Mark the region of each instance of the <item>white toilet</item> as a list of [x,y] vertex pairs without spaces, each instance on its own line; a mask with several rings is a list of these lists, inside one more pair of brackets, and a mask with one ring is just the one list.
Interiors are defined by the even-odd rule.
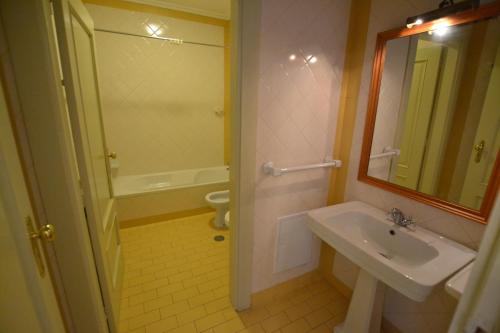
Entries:
[[218,229],[226,228],[225,219],[226,212],[228,212],[229,206],[229,189],[224,191],[220,191],[208,193],[205,197],[206,202],[213,208],[216,209],[216,215],[214,220],[214,224],[215,228],[220,228]]

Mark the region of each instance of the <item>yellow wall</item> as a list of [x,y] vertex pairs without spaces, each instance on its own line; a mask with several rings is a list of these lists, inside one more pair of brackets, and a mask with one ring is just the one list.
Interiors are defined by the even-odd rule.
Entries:
[[[355,124],[358,101],[365,51],[371,3],[371,0],[363,1],[352,1],[351,5],[348,35],[339,111],[334,148],[333,157],[342,160],[343,164],[342,168],[337,169],[333,169],[330,182],[330,186],[328,200],[328,205],[344,202],[344,196],[347,180],[347,175]],[[332,275],[333,262],[335,255],[335,250],[323,242],[321,250],[320,269],[325,277],[339,289],[343,294],[350,297],[350,289]]]

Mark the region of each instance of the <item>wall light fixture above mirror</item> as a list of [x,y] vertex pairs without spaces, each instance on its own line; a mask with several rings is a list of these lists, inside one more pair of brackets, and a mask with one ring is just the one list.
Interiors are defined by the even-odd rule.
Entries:
[[408,197],[482,223],[486,222],[500,185],[500,0],[490,4],[420,24],[378,33],[359,174],[359,180]]

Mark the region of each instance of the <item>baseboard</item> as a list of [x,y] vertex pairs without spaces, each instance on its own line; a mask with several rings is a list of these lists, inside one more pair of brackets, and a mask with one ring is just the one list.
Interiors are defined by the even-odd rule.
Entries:
[[152,216],[136,219],[125,220],[119,222],[120,228],[121,229],[129,228],[144,225],[155,223],[162,222],[169,220],[187,217],[207,213],[214,212],[215,210],[209,207],[203,207],[187,210],[175,212]]

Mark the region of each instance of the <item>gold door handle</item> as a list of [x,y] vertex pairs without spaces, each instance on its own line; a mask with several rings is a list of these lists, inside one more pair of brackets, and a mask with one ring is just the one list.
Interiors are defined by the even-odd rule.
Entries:
[[485,146],[485,141],[483,140],[482,139],[479,143],[474,146],[475,156],[474,160],[477,164],[478,163],[481,161],[483,153]]
[[40,229],[36,232],[32,231],[29,236],[33,239],[38,239],[47,241],[51,241],[50,242],[55,240],[55,229],[53,225],[52,224],[48,224],[40,227]]
[[116,159],[117,157],[117,153],[115,152],[111,152],[107,154],[108,157],[112,159]]
[[41,252],[39,247],[38,240],[41,240],[50,242],[55,240],[55,227],[51,224],[44,225],[37,231],[34,226],[31,217],[27,216],[25,220],[26,225],[28,232],[28,236],[30,240],[31,244],[32,251],[39,271],[40,276],[44,277],[45,271],[45,267]]

